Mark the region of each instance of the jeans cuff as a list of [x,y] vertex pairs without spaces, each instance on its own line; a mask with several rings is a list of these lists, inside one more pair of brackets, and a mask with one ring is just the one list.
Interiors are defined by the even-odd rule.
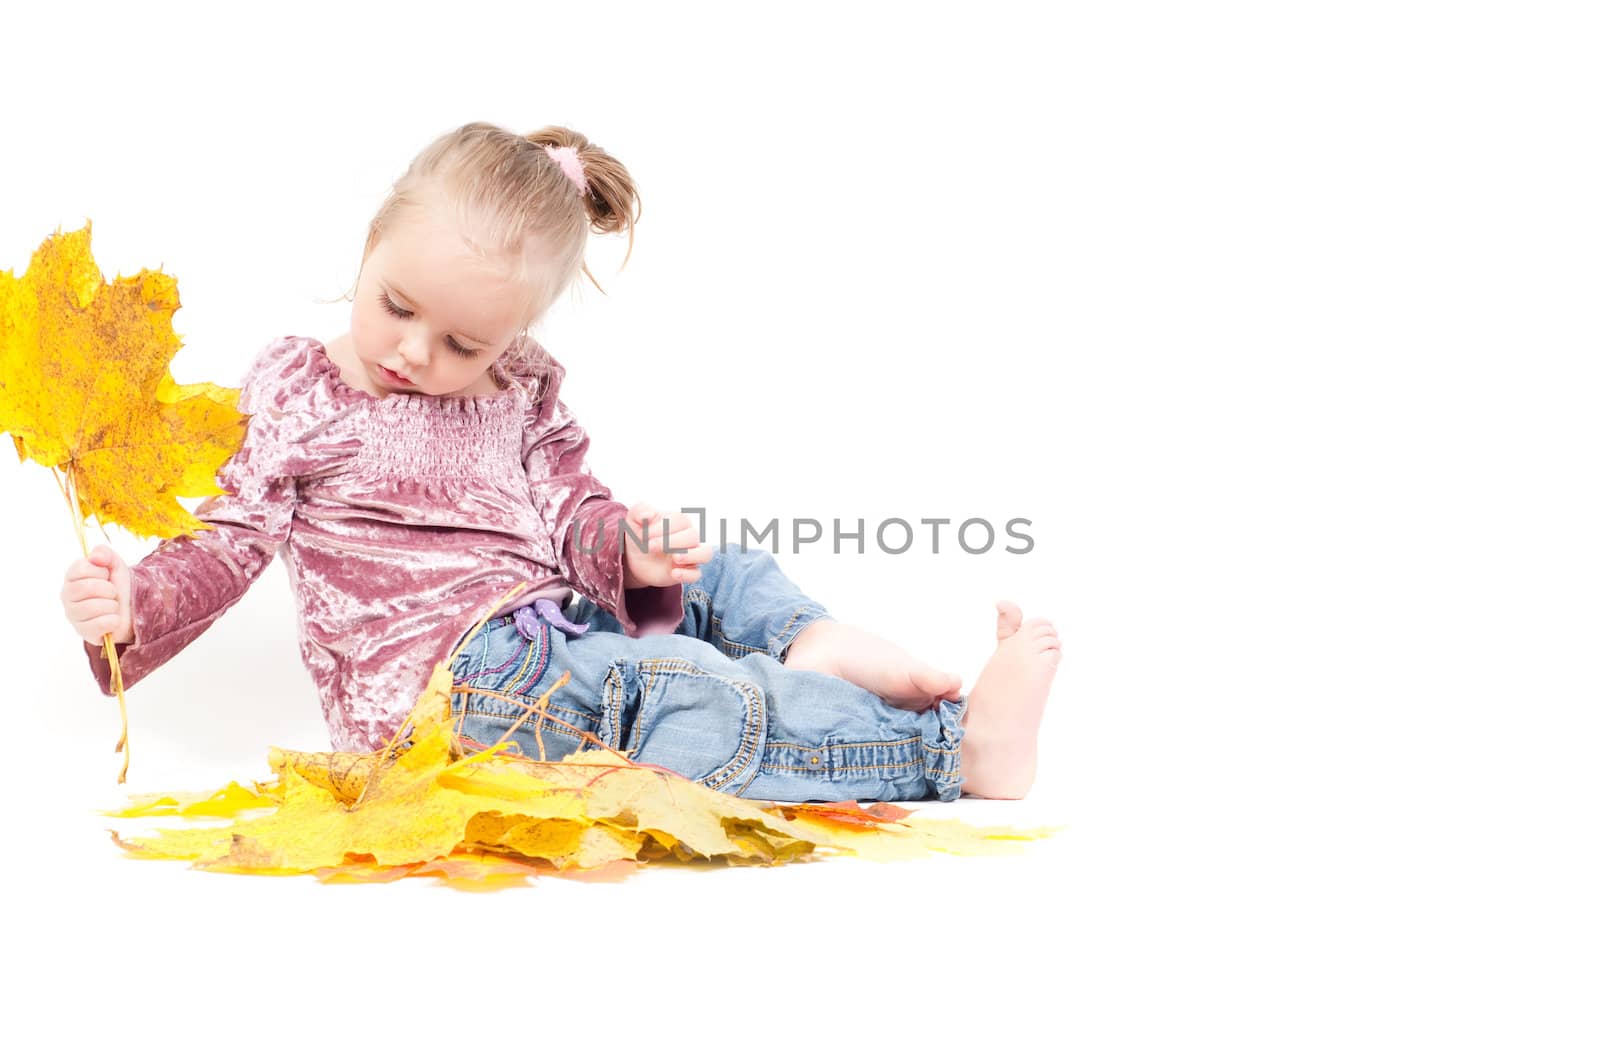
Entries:
[[953,801],[959,799],[964,778],[961,773],[961,744],[965,733],[964,720],[968,705],[966,697],[955,701],[941,699],[936,708],[927,710],[920,714],[923,730],[923,746],[926,777],[935,798],[940,801]]
[[802,630],[818,619],[834,619],[827,612],[819,607],[804,607],[791,616],[781,631],[768,641],[768,653],[780,663],[784,663],[789,647]]

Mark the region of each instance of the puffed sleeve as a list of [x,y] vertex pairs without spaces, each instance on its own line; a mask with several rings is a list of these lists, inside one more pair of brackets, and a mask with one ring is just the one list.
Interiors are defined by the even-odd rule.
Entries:
[[[258,353],[241,384],[238,409],[250,415],[244,442],[218,471],[217,480],[225,494],[206,497],[194,513],[212,527],[165,540],[131,568],[133,642],[116,645],[124,688],[131,687],[190,643],[241,598],[286,541],[296,503],[296,474],[305,464],[307,440],[316,437],[329,412],[326,404],[313,401],[314,386],[330,366],[318,365],[308,344],[295,336],[273,341]],[[110,668],[102,643],[83,643],[102,693],[112,694]]]
[[612,498],[611,492],[589,472],[585,459],[590,440],[557,394],[565,369],[552,358],[546,358],[546,370],[530,408],[523,441],[523,463],[535,505],[549,533],[564,581],[621,621],[625,635],[633,637],[674,631],[683,620],[683,594],[681,585],[624,589],[623,544],[622,530],[628,506]]

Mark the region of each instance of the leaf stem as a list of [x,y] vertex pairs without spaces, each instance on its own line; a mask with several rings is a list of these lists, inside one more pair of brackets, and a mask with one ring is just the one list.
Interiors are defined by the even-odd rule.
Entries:
[[[123,763],[117,780],[119,784],[125,784],[130,758],[130,750],[128,740],[128,719],[122,675],[112,633],[108,632],[103,637],[103,656],[110,664],[112,686],[118,699],[121,721],[121,733],[114,752],[123,752]],[[67,459],[66,465],[66,483],[62,485],[61,476],[54,465],[50,468],[70,508],[74,530],[85,558],[90,554],[83,528],[84,522],[76,491],[75,468],[72,459]]]

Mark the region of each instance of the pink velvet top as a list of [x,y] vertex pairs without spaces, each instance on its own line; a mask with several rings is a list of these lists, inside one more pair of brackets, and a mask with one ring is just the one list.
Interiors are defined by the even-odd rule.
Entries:
[[[628,636],[672,632],[683,619],[682,587],[624,589],[619,522],[627,510],[586,468],[587,437],[557,395],[565,370],[552,358],[531,399],[515,388],[488,395],[451,398],[400,392],[381,398],[348,385],[318,340],[292,336],[274,340],[257,355],[242,384],[238,407],[250,416],[245,442],[217,474],[225,495],[207,497],[194,512],[213,528],[163,541],[132,569],[133,642],[117,646],[125,687],[131,687],[198,637],[242,596],[277,554],[282,554],[298,605],[299,644],[305,665],[318,689],[335,751],[371,751],[384,745],[412,707],[434,665],[495,601],[524,579],[531,585],[494,613],[503,616],[542,596],[569,603],[574,589],[620,619]],[[109,664],[99,643],[83,643],[102,693],[111,694]],[[603,521],[606,537],[597,553],[579,549],[576,525],[590,551]]]

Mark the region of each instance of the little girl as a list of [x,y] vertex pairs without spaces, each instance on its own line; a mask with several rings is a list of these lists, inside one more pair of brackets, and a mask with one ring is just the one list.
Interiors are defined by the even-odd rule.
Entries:
[[[288,335],[261,349],[242,382],[238,408],[251,415],[244,444],[217,473],[222,490],[195,510],[212,528],[162,542],[132,569],[105,545],[69,566],[61,597],[103,693],[112,693],[102,637],[113,633],[125,686],[130,688],[208,629],[281,551],[298,604],[300,643],[337,751],[372,751],[387,743],[418,697],[434,664],[448,658],[457,683],[452,702],[461,738],[483,746],[498,740],[567,671],[571,679],[511,735],[523,755],[554,761],[588,745],[584,731],[631,757],[670,768],[713,788],[759,800],[1022,798],[1034,779],[1039,720],[1061,652],[1053,626],[1000,602],[996,651],[966,698],[958,677],[924,664],[874,634],[838,623],[782,575],[771,553],[702,544],[686,515],[621,504],[586,468],[587,437],[558,395],[565,369],[527,333],[582,270],[587,231],[632,233],[638,203],[630,175],[613,157],[572,130],[550,126],[526,137],[480,122],[441,135],[410,164],[369,226],[348,334],[328,342]],[[461,646],[455,642],[519,582],[530,584]]]

